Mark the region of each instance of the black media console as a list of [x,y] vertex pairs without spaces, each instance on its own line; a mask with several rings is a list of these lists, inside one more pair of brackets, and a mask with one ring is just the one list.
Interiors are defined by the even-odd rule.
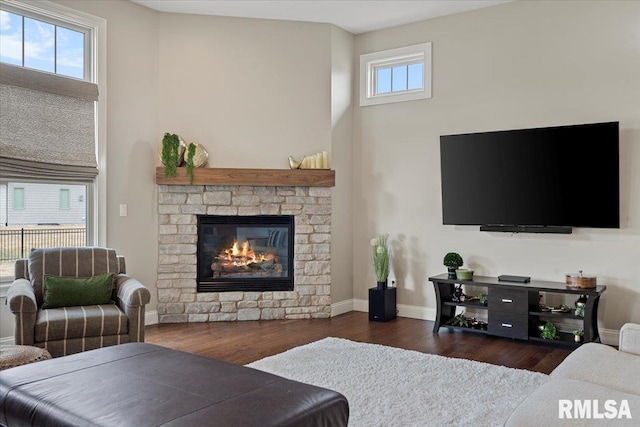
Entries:
[[[558,322],[564,319],[577,319],[582,321],[583,337],[584,342],[600,342],[597,324],[597,312],[600,295],[606,290],[606,286],[598,286],[594,288],[571,288],[560,282],[534,281],[522,283],[499,281],[498,278],[477,276],[474,280],[460,280],[448,277],[448,273],[428,278],[434,285],[437,302],[437,313],[433,333],[437,333],[442,326],[454,330],[461,330],[497,336],[550,343],[558,343],[575,346],[581,344],[575,342],[572,332],[560,332],[560,340],[549,340],[540,338],[539,323],[546,321]],[[541,293],[561,294],[586,295],[587,299],[583,317],[576,316],[574,310],[567,313],[541,311],[539,303]],[[488,324],[486,330],[450,325],[446,323],[455,316],[457,307],[463,307],[470,310],[487,310]],[[453,301],[455,284],[485,288],[483,292],[488,295],[488,305],[480,304],[477,300],[469,301]]]

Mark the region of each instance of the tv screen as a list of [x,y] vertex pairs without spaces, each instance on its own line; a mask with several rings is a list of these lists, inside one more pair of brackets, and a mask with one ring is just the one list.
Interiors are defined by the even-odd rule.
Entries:
[[565,126],[440,136],[443,224],[466,225],[502,225],[548,227],[557,226],[611,228],[619,228],[619,122]]

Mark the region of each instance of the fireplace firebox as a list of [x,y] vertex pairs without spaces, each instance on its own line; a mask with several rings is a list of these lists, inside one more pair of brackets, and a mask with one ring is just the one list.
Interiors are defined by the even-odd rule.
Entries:
[[252,291],[291,291],[294,287],[294,217],[285,215],[233,216],[209,215],[197,215],[198,240],[197,249],[197,292]]

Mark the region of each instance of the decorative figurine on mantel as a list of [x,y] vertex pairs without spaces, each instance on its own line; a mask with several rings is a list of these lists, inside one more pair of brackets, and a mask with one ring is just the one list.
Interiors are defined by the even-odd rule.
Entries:
[[328,158],[327,150],[313,154],[304,156],[299,160],[294,159],[291,155],[288,158],[289,164],[291,169],[329,169]]
[[195,143],[190,143],[187,145],[183,138],[177,134],[165,133],[162,142],[160,154],[161,163],[163,164],[166,177],[172,177],[176,176],[176,168],[184,164],[186,168],[191,184],[193,183],[193,169],[205,166],[208,160],[208,154],[205,148],[201,144]]

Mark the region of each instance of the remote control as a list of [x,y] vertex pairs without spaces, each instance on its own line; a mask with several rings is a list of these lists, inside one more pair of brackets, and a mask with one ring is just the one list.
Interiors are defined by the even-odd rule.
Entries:
[[505,275],[501,275],[499,276],[498,277],[499,281],[508,281],[513,282],[526,283],[530,282],[530,278],[529,276],[525,276]]

